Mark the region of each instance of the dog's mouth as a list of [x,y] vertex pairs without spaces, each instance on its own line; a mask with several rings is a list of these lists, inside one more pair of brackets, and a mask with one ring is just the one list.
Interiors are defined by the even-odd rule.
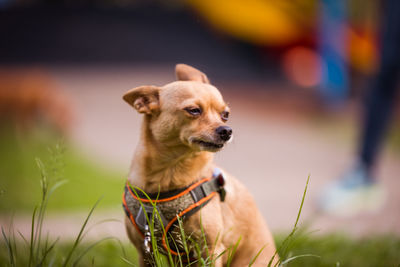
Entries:
[[221,149],[224,145],[223,143],[219,143],[209,142],[197,139],[196,139],[191,142],[197,144],[206,150],[217,150]]

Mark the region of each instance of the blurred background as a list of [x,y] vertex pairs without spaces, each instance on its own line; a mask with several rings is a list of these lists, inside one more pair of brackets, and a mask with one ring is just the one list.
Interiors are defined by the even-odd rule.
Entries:
[[[378,262],[368,261],[371,267],[385,259],[389,265],[400,262],[389,249],[400,250],[400,215],[400,156],[399,97],[395,98],[392,123],[377,161],[375,175],[385,190],[385,201],[378,209],[349,216],[337,216],[320,212],[317,208],[318,195],[326,184],[336,179],[355,162],[360,136],[364,97],[379,67],[381,24],[384,1],[340,0],[281,0],[169,0],[0,0],[0,223],[6,227],[12,218],[16,229],[29,234],[32,210],[40,198],[40,173],[35,162],[36,157],[42,158],[54,181],[65,178],[69,181],[51,196],[46,226],[51,235],[69,237],[78,231],[85,214],[99,197],[103,196],[93,221],[112,218],[122,221],[124,215],[121,206],[122,189],[139,135],[141,117],[122,101],[122,94],[131,88],[146,84],[163,85],[174,80],[174,65],[184,62],[205,72],[213,84],[219,88],[232,110],[230,125],[234,132],[234,141],[223,151],[216,154],[216,161],[239,179],[250,189],[273,232],[278,236],[291,230],[295,221],[308,175],[310,181],[301,217],[309,239],[302,249],[310,254],[324,242],[337,242],[335,246],[321,253],[335,252],[325,262],[329,264],[342,261],[357,266],[352,257],[363,259],[365,255],[374,255]],[[126,241],[124,226],[119,222],[110,222],[91,229],[90,235],[94,238],[111,234]],[[350,243],[352,252],[367,243],[371,245],[357,255],[342,255],[338,251]],[[324,255],[320,259],[309,260],[309,264],[324,265]],[[373,253],[381,246],[382,259]]]

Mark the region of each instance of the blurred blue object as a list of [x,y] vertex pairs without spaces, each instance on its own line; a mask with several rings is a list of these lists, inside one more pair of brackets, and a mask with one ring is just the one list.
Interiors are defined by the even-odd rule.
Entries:
[[322,59],[321,86],[320,88],[322,97],[329,102],[335,102],[343,100],[348,96],[349,86],[348,67],[346,61],[347,58],[346,47],[347,40],[345,30],[347,20],[346,9],[346,1],[342,0],[322,0],[320,3],[320,22],[318,39],[319,37],[319,49]]

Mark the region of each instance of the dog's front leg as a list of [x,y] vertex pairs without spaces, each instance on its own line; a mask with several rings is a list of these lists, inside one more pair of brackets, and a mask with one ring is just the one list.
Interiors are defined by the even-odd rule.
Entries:
[[140,267],[150,267],[155,265],[153,264],[151,264],[152,259],[148,257],[145,257],[143,251],[140,251],[140,253],[138,249],[138,256],[139,260],[138,258],[140,265]]
[[209,227],[206,235],[207,237],[207,245],[209,253],[209,257],[210,256],[213,263],[212,266],[218,267],[222,267],[226,257],[226,248],[222,242],[221,234],[223,228],[215,227]]
[[145,252],[143,248],[142,250],[140,247],[140,245],[135,244],[135,245],[137,252],[138,256],[138,260],[140,267],[148,267],[155,266],[154,261],[154,260],[151,256],[151,255]]

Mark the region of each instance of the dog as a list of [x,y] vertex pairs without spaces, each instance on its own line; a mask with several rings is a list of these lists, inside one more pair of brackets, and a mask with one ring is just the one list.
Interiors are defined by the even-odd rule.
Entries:
[[[146,201],[145,197],[141,198],[139,194],[141,190],[154,196],[156,206],[162,203],[162,192],[168,192],[167,197],[171,198],[171,192],[179,196],[186,192],[184,196],[191,199],[190,194],[196,199],[187,205],[191,208],[201,209],[186,217],[183,211],[187,206],[177,208],[165,223],[166,228],[176,222],[176,215],[183,217],[184,232],[200,241],[203,231],[208,249],[215,258],[215,266],[224,266],[228,260],[228,253],[223,253],[238,244],[230,266],[246,266],[261,252],[252,266],[266,266],[272,257],[274,265],[278,260],[272,235],[251,194],[237,179],[217,167],[213,162],[213,154],[223,148],[232,138],[232,129],[227,125],[230,110],[217,88],[211,85],[206,75],[193,67],[183,64],[178,64],[175,69],[177,80],[162,87],[147,85],[134,88],[124,94],[123,99],[138,112],[144,114],[141,131],[141,136],[133,159],[128,177],[123,200],[126,214],[125,223],[128,237],[138,250],[141,266],[151,265],[146,259],[151,250],[148,244],[150,235],[143,220],[143,214],[151,215],[146,208],[138,204],[138,200]],[[203,184],[202,190],[192,189],[206,177],[214,177]],[[198,196],[193,196],[195,191],[210,191],[198,202]],[[170,212],[162,206],[159,211],[164,214]],[[168,205],[173,207],[181,205],[178,201]],[[195,257],[204,257],[207,255],[198,255]],[[139,189],[132,191],[132,186]],[[181,252],[174,251],[174,256]],[[136,211],[131,206],[136,206]]]

